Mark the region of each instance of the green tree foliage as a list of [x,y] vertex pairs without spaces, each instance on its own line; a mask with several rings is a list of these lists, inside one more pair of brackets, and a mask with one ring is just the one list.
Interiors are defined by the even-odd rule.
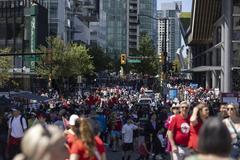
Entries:
[[[9,80],[11,76],[11,73],[10,75],[9,70],[12,66],[12,57],[0,57],[0,87],[4,86]],[[9,52],[9,49],[2,49],[4,50],[0,50],[0,52]]]
[[49,37],[47,41],[49,47],[48,48],[44,47],[40,47],[40,52],[47,53],[42,56],[41,57],[41,61],[37,63],[37,73],[42,76],[45,77],[50,75],[50,74],[56,79],[62,77],[68,78],[71,77],[75,77],[79,75],[83,75],[87,73],[89,73],[93,71],[94,67],[92,63],[91,57],[88,53],[88,49],[85,46],[72,43],[68,44],[64,44],[64,43],[61,39],[54,37]]
[[133,64],[133,66],[136,72],[144,74],[152,75],[156,75],[158,72],[159,62],[158,55],[157,55],[153,45],[153,43],[149,35],[145,34],[142,34],[142,36],[140,38],[139,50],[137,54],[135,55],[140,55],[147,58],[142,60],[141,63],[137,64]]
[[95,70],[93,71],[98,72],[106,70],[110,70],[114,69],[114,61],[111,57],[107,56],[101,48],[96,46],[94,46],[89,48],[89,53],[93,59],[93,63],[95,68]]

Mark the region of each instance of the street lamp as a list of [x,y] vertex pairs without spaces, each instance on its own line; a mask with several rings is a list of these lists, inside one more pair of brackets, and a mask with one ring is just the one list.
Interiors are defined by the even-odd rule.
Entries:
[[[164,33],[162,37],[162,52],[160,56],[160,61],[162,61],[162,63],[158,62],[160,63],[160,70],[159,74],[161,86],[163,87],[163,83],[162,82],[165,78],[166,77],[167,79],[167,66],[168,62],[167,55],[167,23],[169,19],[172,19],[168,17],[164,17],[158,18],[143,14],[138,14],[138,17],[141,17],[147,17],[154,20],[159,21],[163,21],[164,23]],[[139,26],[140,22],[139,18],[138,19],[138,24]]]

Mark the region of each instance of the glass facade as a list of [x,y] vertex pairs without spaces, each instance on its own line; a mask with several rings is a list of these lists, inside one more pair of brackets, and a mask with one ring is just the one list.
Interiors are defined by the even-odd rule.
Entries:
[[127,28],[127,22],[126,18],[127,18],[126,12],[127,2],[126,0],[103,0],[103,9],[106,13],[106,26],[107,30],[106,32],[107,38],[106,36],[107,42],[107,52],[112,54],[117,55],[123,52],[126,52],[126,48]]
[[[142,33],[146,33],[151,37],[154,43],[155,47],[157,46],[157,20],[155,20],[145,16],[139,16],[140,24],[140,34]],[[140,0],[140,10],[139,8],[140,15],[145,15],[156,18],[157,16],[157,0]]]

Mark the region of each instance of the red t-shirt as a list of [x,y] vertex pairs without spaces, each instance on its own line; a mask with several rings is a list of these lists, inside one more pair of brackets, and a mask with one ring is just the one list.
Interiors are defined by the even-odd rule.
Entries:
[[97,149],[101,156],[104,152],[105,154],[105,148],[104,143],[99,136],[95,136],[94,139],[95,137],[95,141]]
[[69,148],[68,147],[69,153],[70,153],[72,145],[76,140],[78,138],[76,136],[70,133],[68,133],[66,137],[66,142]]
[[199,121],[198,122],[195,126],[191,125],[190,126],[190,135],[189,140],[188,147],[191,148],[195,150],[197,150],[198,142],[198,134],[200,129],[202,125],[202,123],[203,122]]
[[[79,155],[79,160],[97,160],[96,154],[94,157],[89,157],[89,155],[87,153],[87,149],[84,143],[79,139],[78,140],[74,142],[71,148],[70,154],[75,154]],[[98,136],[95,136],[96,149],[97,149],[99,156],[102,155],[105,151],[104,143],[102,141]]]
[[173,132],[173,138],[175,142],[176,146],[177,145],[187,146],[188,144],[190,133],[189,135],[190,129],[190,125],[189,127],[190,120],[190,116],[189,116],[185,119],[180,115],[176,115],[172,120],[169,125],[169,130]]

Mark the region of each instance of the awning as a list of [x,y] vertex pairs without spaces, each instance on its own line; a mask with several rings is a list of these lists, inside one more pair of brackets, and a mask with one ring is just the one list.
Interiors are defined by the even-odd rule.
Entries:
[[200,72],[215,71],[221,71],[222,69],[222,67],[220,66],[201,66],[197,67],[189,69],[182,69],[181,72],[185,73]]
[[198,43],[204,44],[211,43],[212,39],[212,34],[214,26],[214,24],[216,21],[221,15],[221,5],[219,0],[193,0],[192,7],[192,16],[190,29],[190,33],[188,37],[188,43],[189,45],[200,44]]

